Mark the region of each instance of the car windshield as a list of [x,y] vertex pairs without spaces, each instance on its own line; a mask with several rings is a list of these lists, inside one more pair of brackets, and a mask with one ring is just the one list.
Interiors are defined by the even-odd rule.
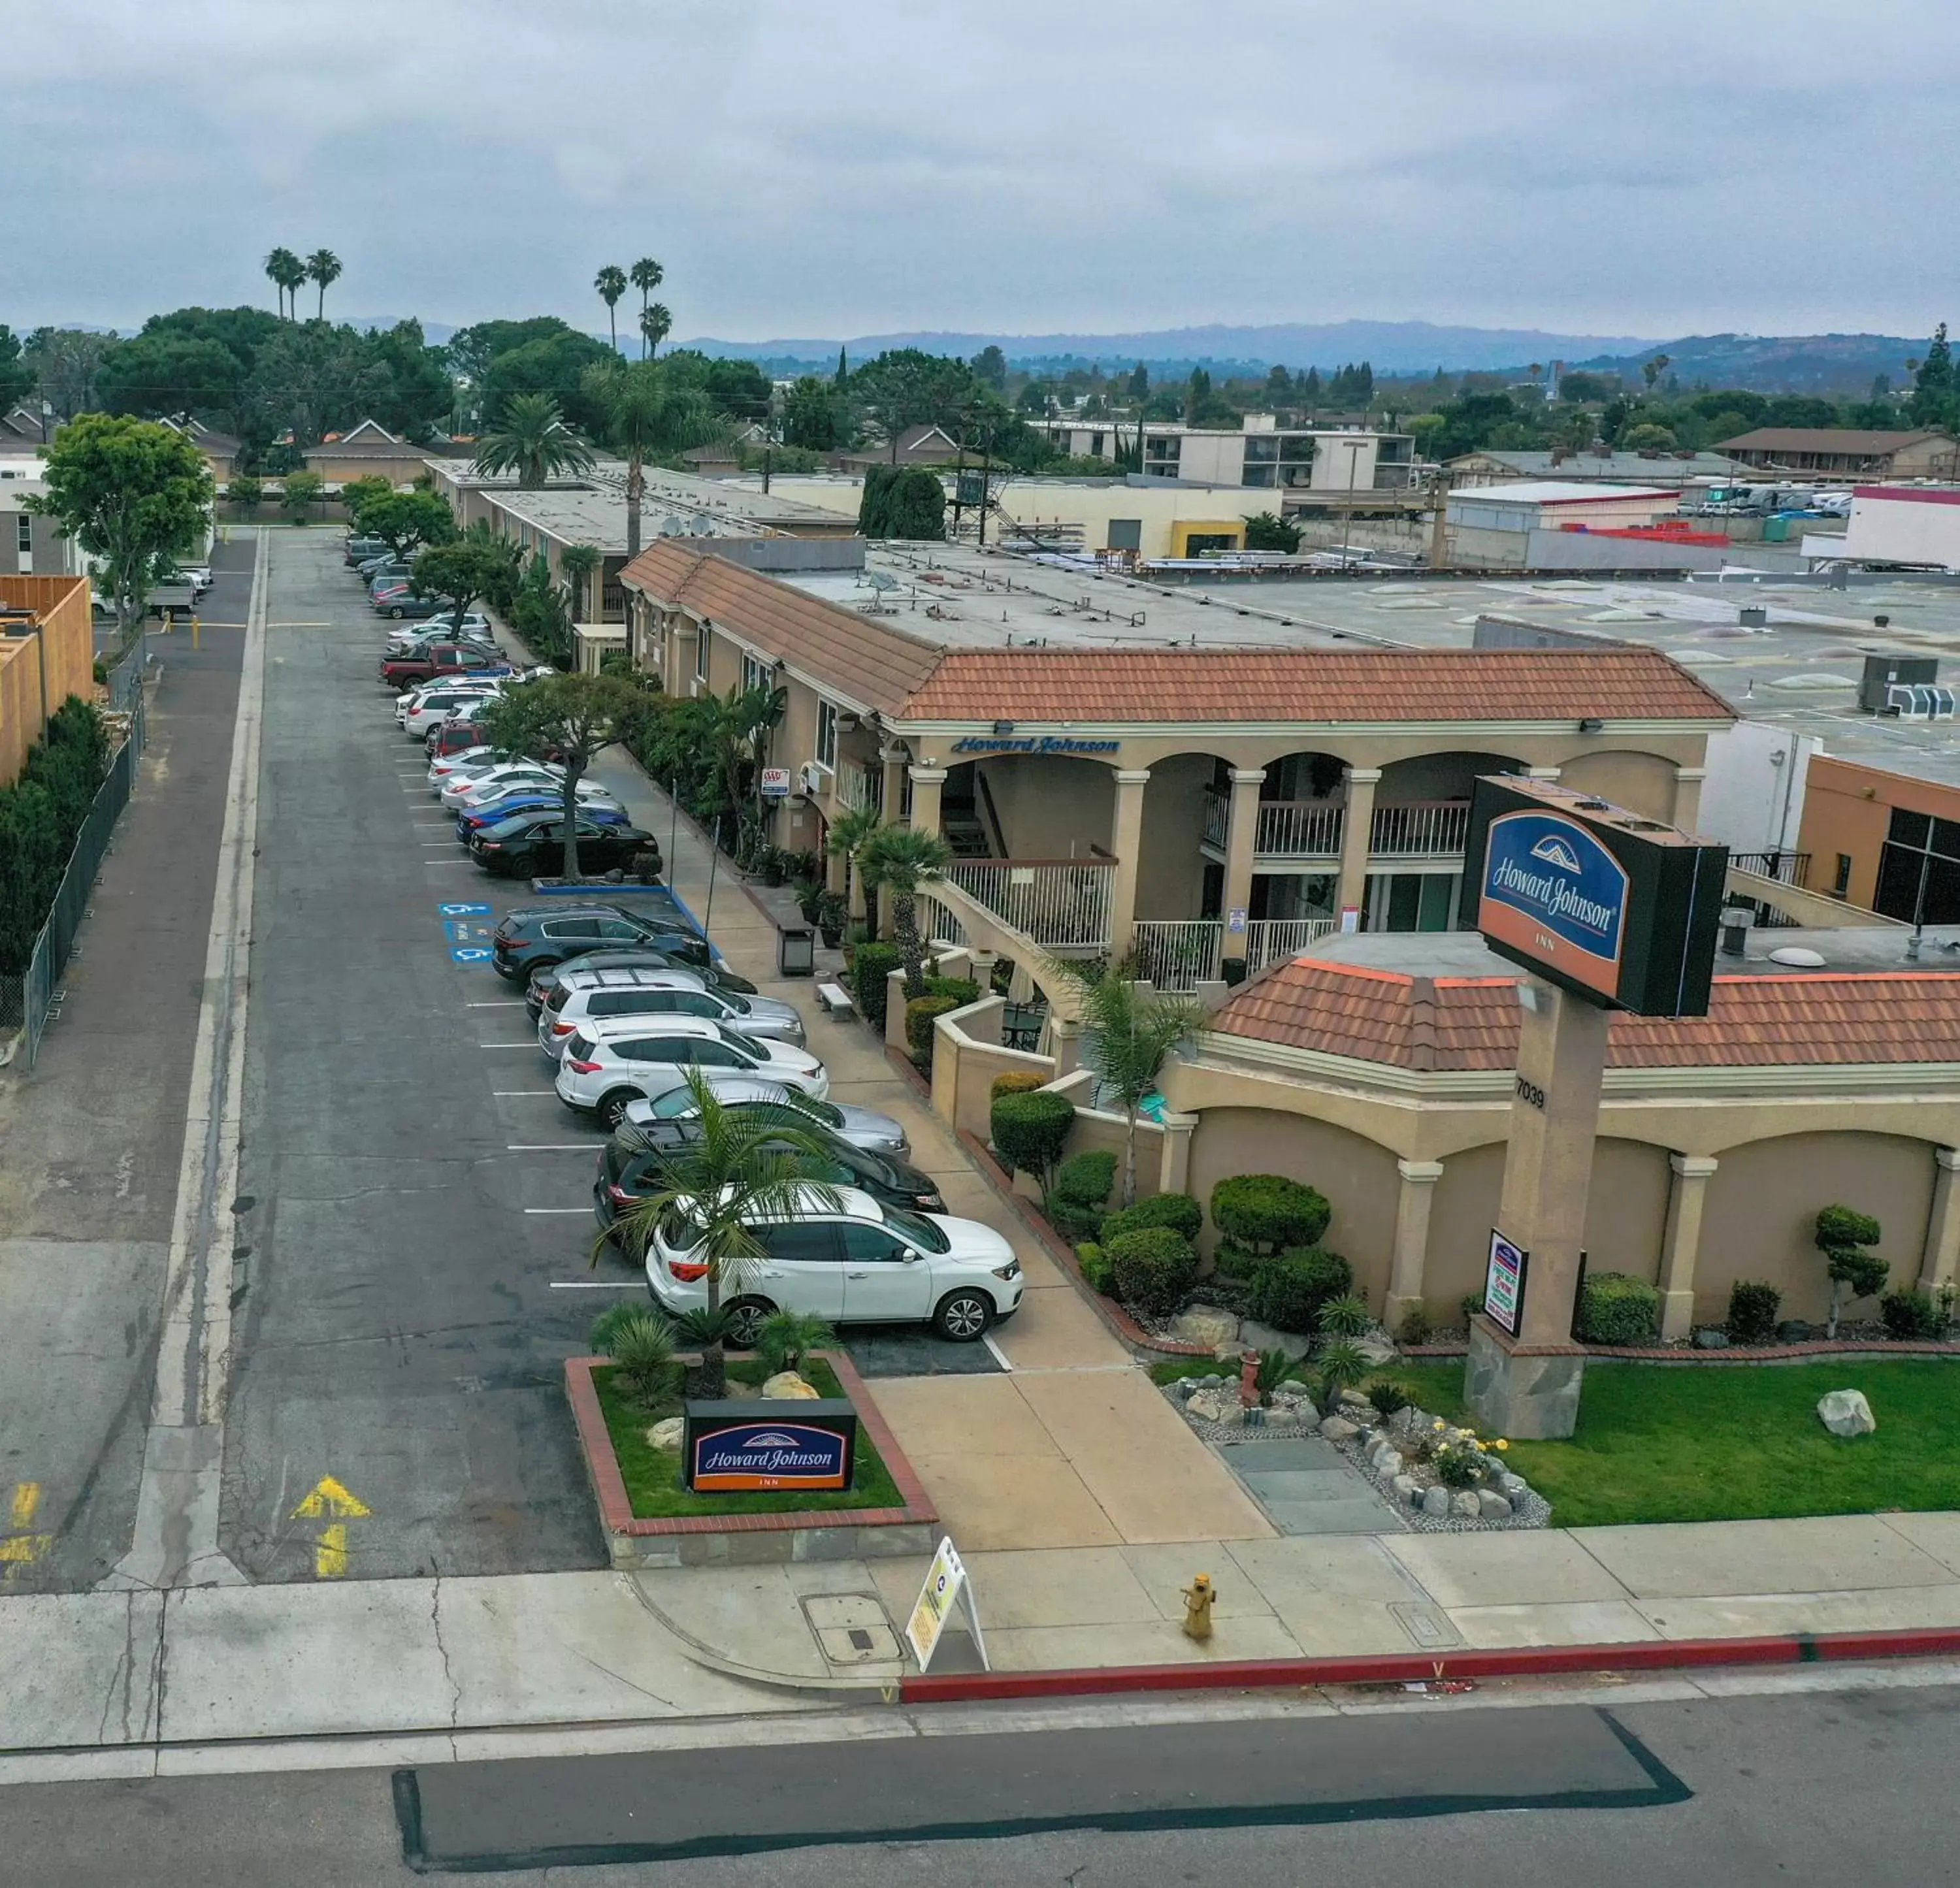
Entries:
[[759,1061],[766,1062],[771,1059],[769,1051],[759,1043],[732,1027],[724,1024],[722,1030],[724,1039],[735,1047],[749,1054]]
[[922,1251],[942,1253],[949,1250],[950,1242],[945,1235],[924,1216],[898,1209],[887,1209],[885,1217],[888,1228],[907,1244]]
[[670,1120],[685,1117],[695,1111],[694,1098],[689,1090],[683,1086],[666,1092],[654,1099],[650,1110],[656,1118]]

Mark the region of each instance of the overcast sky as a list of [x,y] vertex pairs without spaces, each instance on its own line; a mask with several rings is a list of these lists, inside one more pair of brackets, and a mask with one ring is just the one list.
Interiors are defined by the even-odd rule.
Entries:
[[1020,332],[1135,330],[1195,323],[1409,319],[1666,338],[1690,332],[1877,329],[1915,336],[1960,308],[1960,247],[1952,240],[1960,8],[1952,0],[1783,0],[1772,9],[1700,0],[4,0],[0,16],[0,322],[132,324],[159,307],[272,300],[260,263],[272,246],[332,248],[346,268],[328,310],[453,322],[550,311],[603,329],[595,269],[650,253],[664,262],[676,335],[755,339],[943,327]]

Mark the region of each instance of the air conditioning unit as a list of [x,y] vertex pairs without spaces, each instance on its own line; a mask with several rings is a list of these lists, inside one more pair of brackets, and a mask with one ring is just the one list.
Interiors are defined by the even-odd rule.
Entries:
[[803,793],[812,797],[820,796],[825,790],[832,776],[830,770],[814,761],[804,764],[800,774],[800,787]]
[[1888,686],[1883,714],[1893,717],[1942,720],[1954,719],[1955,711],[1955,691],[1945,687],[1930,685],[1893,683]]

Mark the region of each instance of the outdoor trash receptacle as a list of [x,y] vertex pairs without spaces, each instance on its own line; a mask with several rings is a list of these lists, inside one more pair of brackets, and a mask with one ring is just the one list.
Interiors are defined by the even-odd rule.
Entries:
[[778,969],[779,974],[785,977],[813,975],[814,970],[814,932],[808,927],[784,927],[779,933]]

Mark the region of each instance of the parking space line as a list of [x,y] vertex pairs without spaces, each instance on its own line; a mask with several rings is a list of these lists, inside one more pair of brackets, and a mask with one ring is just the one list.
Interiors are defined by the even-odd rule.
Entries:
[[591,1209],[589,1205],[574,1207],[555,1209],[543,1209],[530,1208],[523,1209],[527,1216],[556,1216],[589,1214]]
[[983,1343],[1004,1372],[1012,1373],[1016,1368],[999,1347],[991,1332],[985,1332],[981,1337]]
[[525,1000],[519,999],[505,1000],[486,1000],[469,1002],[466,1004],[466,1007],[477,1008],[524,1006]]
[[558,1151],[595,1152],[600,1144],[595,1142],[579,1143],[546,1143],[507,1144],[507,1151]]
[[548,1096],[555,1098],[555,1089],[532,1091],[493,1091],[493,1098],[540,1098]]
[[479,1042],[476,1046],[483,1050],[512,1050],[522,1048],[536,1050],[538,1046],[535,1038],[517,1042],[492,1043]]
[[647,1289],[646,1283],[643,1279],[623,1281],[550,1281],[550,1289],[619,1289],[638,1291]]

